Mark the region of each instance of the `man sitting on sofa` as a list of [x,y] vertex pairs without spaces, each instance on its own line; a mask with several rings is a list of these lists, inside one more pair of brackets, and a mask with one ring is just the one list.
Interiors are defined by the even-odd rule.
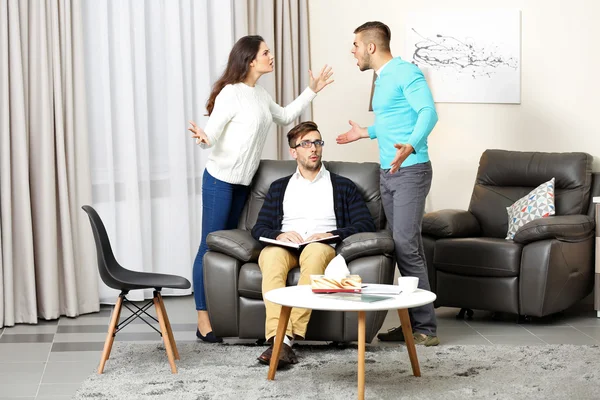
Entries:
[[[335,236],[340,241],[353,234],[361,232],[374,232],[376,227],[363,198],[351,180],[329,172],[322,163],[321,159],[324,142],[316,124],[310,121],[301,123],[287,133],[290,155],[298,162],[295,174],[274,181],[270,187],[252,232],[254,239],[263,237],[296,243]],[[262,293],[285,286],[289,270],[299,266],[301,272],[298,284],[310,284],[310,274],[323,274],[327,265],[335,256],[335,249],[329,243],[311,243],[298,250],[271,244],[261,251],[258,262],[262,273]],[[283,346],[280,355],[279,365],[296,364],[297,359],[292,347],[294,338],[304,338],[312,310],[294,308],[291,313]],[[257,358],[262,363],[269,365],[281,307],[265,300],[266,314],[265,337],[272,345]]]

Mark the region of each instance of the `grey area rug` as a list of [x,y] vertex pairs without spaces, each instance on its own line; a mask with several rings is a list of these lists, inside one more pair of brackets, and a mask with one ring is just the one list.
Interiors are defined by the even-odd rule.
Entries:
[[[124,343],[116,342],[103,375],[91,374],[75,395],[76,399],[324,399],[352,399],[357,397],[357,346],[341,349],[325,346],[295,346],[300,363],[278,371],[274,381],[266,381],[268,367],[257,363],[256,358],[266,347],[237,345],[215,345],[188,343],[178,344],[181,360],[177,362],[179,374],[171,374],[163,345]],[[366,399],[598,399],[600,395],[600,346],[551,345],[547,346],[441,346],[429,348],[417,347],[422,377],[413,377],[406,347],[367,347],[366,360]]]

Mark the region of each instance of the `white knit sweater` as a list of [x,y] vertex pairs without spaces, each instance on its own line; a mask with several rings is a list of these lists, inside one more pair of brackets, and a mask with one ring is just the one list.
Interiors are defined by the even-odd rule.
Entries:
[[289,124],[300,115],[303,110],[313,100],[316,95],[309,87],[296,99],[286,107],[282,107],[275,103],[265,89],[258,85],[252,87],[242,83],[226,85],[215,99],[215,105],[204,130],[208,137],[211,146],[201,143],[202,148],[214,147],[207,162],[206,168],[211,175],[220,180],[233,184],[249,185],[259,165],[261,155],[268,131],[273,121],[281,125]]

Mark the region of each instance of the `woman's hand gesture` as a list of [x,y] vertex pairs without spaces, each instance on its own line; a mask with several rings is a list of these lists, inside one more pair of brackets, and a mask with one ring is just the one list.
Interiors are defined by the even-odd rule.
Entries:
[[192,138],[196,138],[196,143],[199,144],[205,143],[204,144],[210,145],[208,138],[205,132],[194,123],[194,121],[189,121],[189,122],[192,126],[193,127],[187,129],[193,133]]
[[319,75],[315,78],[313,75],[311,70],[309,70],[310,77],[310,81],[309,86],[312,91],[316,93],[320,91],[325,87],[335,81],[330,79],[333,73],[332,71],[332,67],[325,65],[322,69]]

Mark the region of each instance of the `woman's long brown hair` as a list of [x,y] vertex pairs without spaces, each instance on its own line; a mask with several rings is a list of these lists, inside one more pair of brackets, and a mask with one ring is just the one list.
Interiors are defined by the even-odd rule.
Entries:
[[255,35],[249,35],[241,38],[237,41],[230,52],[227,65],[225,70],[221,77],[217,80],[213,86],[212,91],[207,101],[206,106],[209,115],[212,113],[216,97],[227,84],[233,84],[243,82],[247,76],[250,66],[249,64],[256,58],[260,45],[264,40],[261,36]]

